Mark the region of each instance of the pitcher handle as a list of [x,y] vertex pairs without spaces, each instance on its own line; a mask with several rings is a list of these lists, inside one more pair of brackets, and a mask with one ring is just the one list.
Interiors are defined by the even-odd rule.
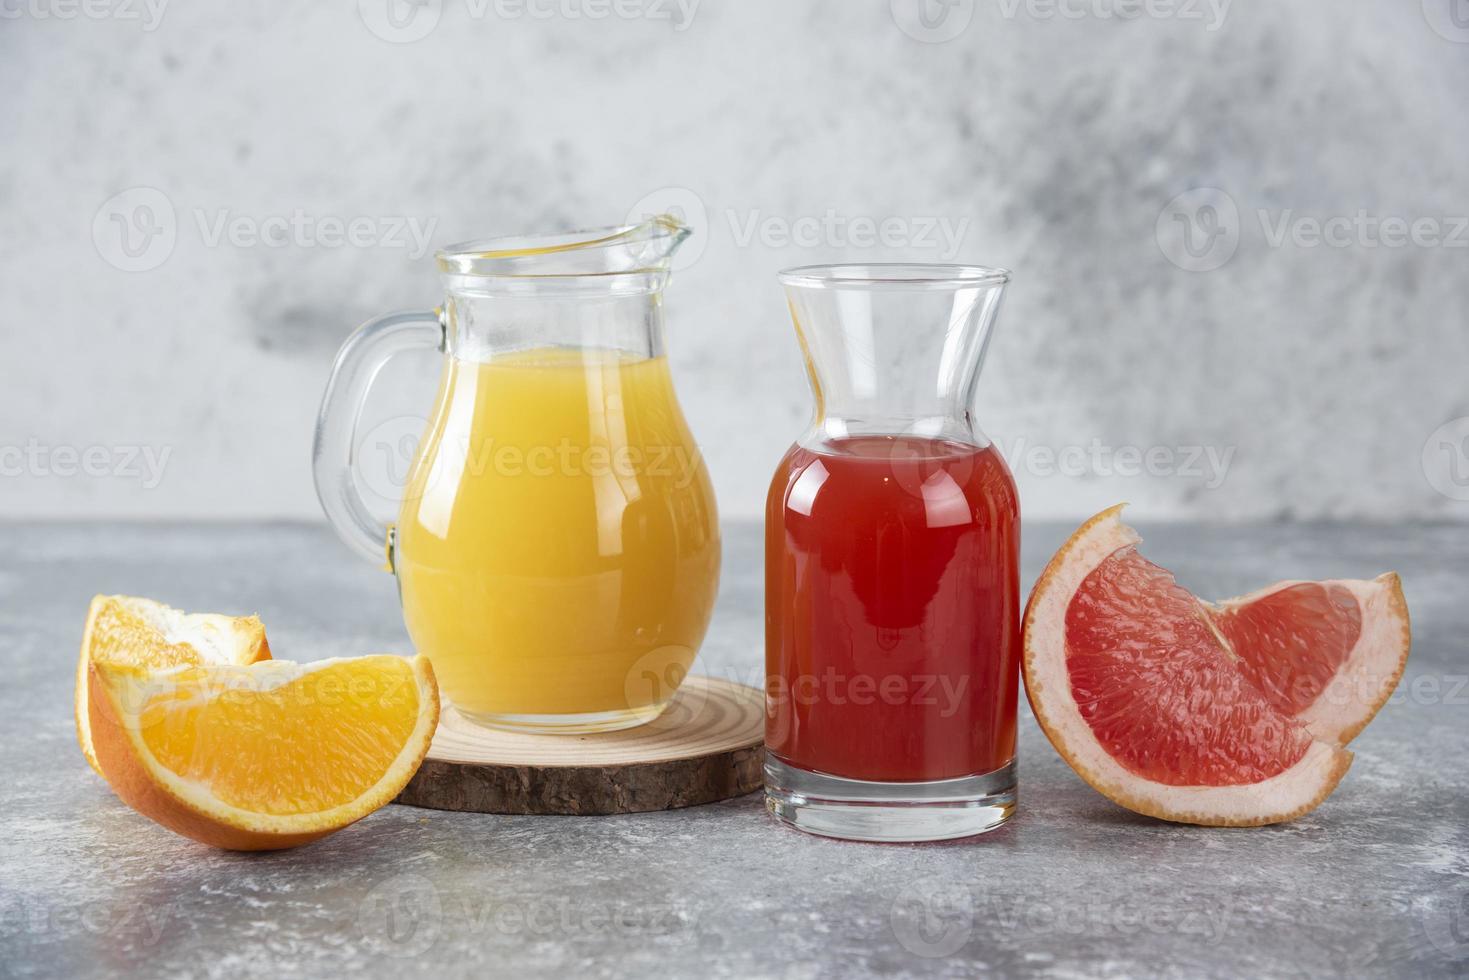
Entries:
[[410,350],[430,347],[445,350],[447,329],[442,309],[431,311],[399,312],[378,317],[363,324],[347,340],[337,353],[322,401],[315,428],[313,450],[313,475],[319,502],[336,533],[352,549],[369,560],[382,562],[385,570],[392,571],[392,528],[373,517],[356,485],[352,469],[356,455],[356,433],[366,397],[377,374],[392,356]]

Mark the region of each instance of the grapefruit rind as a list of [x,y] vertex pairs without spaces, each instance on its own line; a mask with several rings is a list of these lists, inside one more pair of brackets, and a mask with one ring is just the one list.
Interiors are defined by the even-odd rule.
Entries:
[[74,701],[74,715],[79,746],[90,767],[99,775],[104,775],[97,760],[90,729],[90,713],[87,700],[89,668],[96,644],[95,631],[100,614],[109,606],[117,606],[157,630],[163,642],[188,644],[198,654],[200,663],[244,665],[272,658],[263,625],[257,616],[237,617],[208,613],[187,613],[154,600],[120,595],[98,595],[91,599],[78,660]]
[[1082,583],[1106,558],[1122,548],[1140,543],[1140,536],[1120,520],[1123,504],[1099,513],[1081,526],[1054,556],[1034,588],[1024,616],[1023,674],[1029,699],[1038,722],[1061,757],[1094,789],[1129,810],[1170,821],[1211,826],[1260,826],[1294,819],[1314,809],[1333,791],[1351,763],[1351,752],[1317,740],[1293,766],[1258,783],[1223,786],[1172,786],[1145,779],[1128,770],[1105,750],[1084,718],[1071,692],[1065,637],[1066,611]]
[[[89,666],[90,720],[103,773],[118,796],[132,808],[179,834],[222,849],[247,851],[282,849],[309,843],[345,827],[392,801],[416,772],[427,753],[438,721],[440,702],[430,662],[420,655],[409,660],[381,655],[408,664],[422,706],[412,732],[377,784],[352,800],[327,810],[297,814],[266,814],[236,807],[214,796],[207,785],[184,779],[156,761],[141,733],[141,713],[124,707],[145,704],[153,692],[167,688],[168,675],[184,668],[152,672],[129,666],[94,663]],[[352,658],[337,658],[301,664],[274,660],[252,667],[270,675],[266,687],[288,683],[308,672],[326,668]]]
[[1404,672],[1411,644],[1411,629],[1408,610],[1398,573],[1390,572],[1371,580],[1325,580],[1314,584],[1297,580],[1279,582],[1243,596],[1209,605],[1217,613],[1254,603],[1277,592],[1302,584],[1344,588],[1354,595],[1361,611],[1363,629],[1341,666],[1317,699],[1295,716],[1315,739],[1343,746],[1359,734],[1389,699]]

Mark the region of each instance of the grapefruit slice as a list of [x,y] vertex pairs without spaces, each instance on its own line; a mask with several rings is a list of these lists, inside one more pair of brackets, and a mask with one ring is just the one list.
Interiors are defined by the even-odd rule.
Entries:
[[439,702],[433,674],[427,659],[383,655],[296,664],[272,659],[246,666],[187,666],[155,671],[141,667],[93,661],[88,671],[91,733],[102,771],[121,800],[169,829],[203,843],[232,850],[269,850],[304,844],[341,829],[391,801],[414,774],[427,751],[438,719]]
[[188,614],[151,599],[116,595],[97,595],[90,604],[77,669],[74,710],[79,745],[90,766],[101,775],[91,736],[88,703],[88,669],[92,661],[162,668],[181,665],[218,664],[244,665],[271,657],[263,625],[256,616],[236,617],[213,614]]
[[[1122,522],[1118,505],[1085,523],[1054,556],[1033,591],[1024,619],[1023,669],[1027,692],[1038,722],[1063,758],[1093,787],[1127,809],[1172,821],[1221,826],[1256,826],[1294,819],[1312,810],[1334,790],[1353,758],[1337,741],[1358,732],[1385,701],[1402,670],[1408,642],[1406,607],[1395,575],[1368,582],[1284,583],[1214,607],[1201,602],[1136,551],[1140,537]],[[1373,686],[1355,683],[1379,675],[1393,680]]]

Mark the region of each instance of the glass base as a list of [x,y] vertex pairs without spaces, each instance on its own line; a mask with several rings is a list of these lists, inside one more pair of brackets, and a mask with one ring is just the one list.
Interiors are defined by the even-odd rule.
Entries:
[[498,730],[530,734],[576,735],[613,732],[632,728],[651,722],[662,714],[670,701],[633,708],[610,711],[573,714],[499,714],[470,712],[456,706],[457,712],[465,719],[477,725]]
[[807,833],[850,840],[884,842],[911,842],[945,840],[973,836],[998,828],[1010,818],[1018,801],[1015,761],[986,774],[926,782],[875,782],[837,777],[789,766],[767,753],[764,769],[767,810],[780,821]]

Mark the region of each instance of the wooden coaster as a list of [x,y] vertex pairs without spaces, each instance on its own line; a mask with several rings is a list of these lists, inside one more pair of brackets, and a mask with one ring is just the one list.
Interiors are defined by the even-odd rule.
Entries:
[[762,692],[744,685],[702,676],[690,676],[682,683],[667,711],[649,724],[613,733],[584,735],[534,735],[491,730],[467,721],[450,706],[444,708],[427,758],[396,802],[429,808],[504,814],[616,814],[670,809],[718,801],[752,792],[762,784],[764,709]]

